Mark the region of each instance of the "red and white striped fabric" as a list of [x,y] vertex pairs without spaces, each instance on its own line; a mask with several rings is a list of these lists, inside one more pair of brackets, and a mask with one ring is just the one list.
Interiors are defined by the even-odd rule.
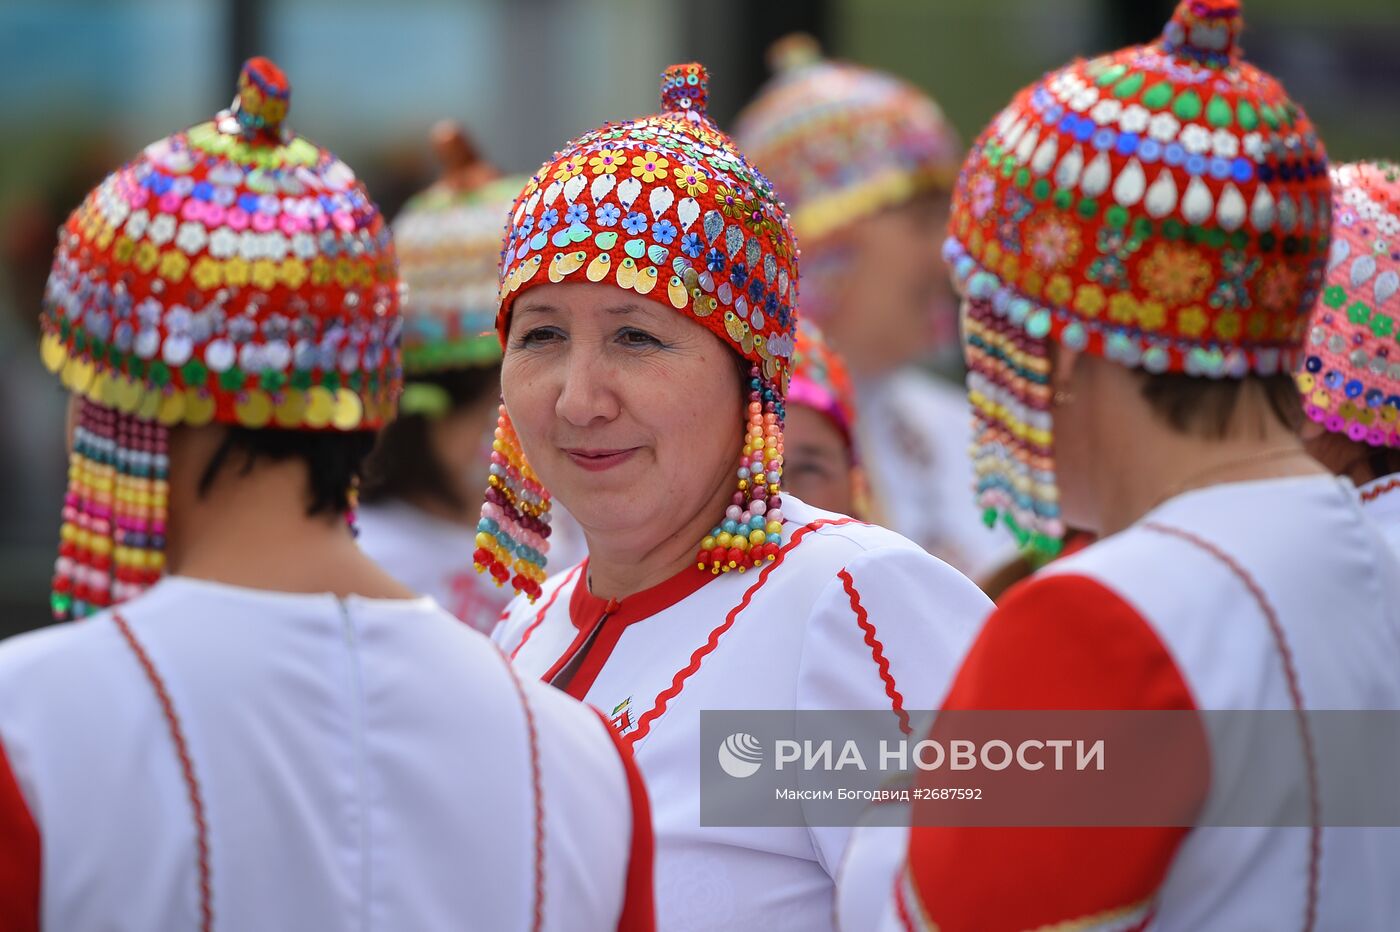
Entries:
[[645,793],[635,767],[594,711],[514,674],[498,649],[427,600],[379,600],[257,591],[172,576],[115,611],[9,640],[0,647],[0,922],[4,930],[305,929],[651,930],[650,829]]
[[632,747],[651,800],[656,840],[656,891],[658,926],[670,930],[725,929],[832,929],[834,878],[850,832],[846,827],[701,827],[700,822],[700,711],[707,709],[889,709],[901,716],[937,703],[991,603],[967,578],[891,531],[812,508],[785,493],[781,557],[761,570],[713,576],[690,569],[651,589],[612,604],[589,593],[584,563],[551,578],[535,606],[518,599],[493,636],[524,675],[559,682],[567,692],[600,708]]
[[[1008,595],[989,619],[960,670],[943,709],[1172,709],[1233,710],[1400,709],[1400,566],[1348,480],[1317,476],[1218,485],[1172,498],[1126,530],[1056,563]],[[853,928],[1018,930],[1048,928],[1103,930],[1392,929],[1400,908],[1394,873],[1400,858],[1400,829],[1329,828],[1321,811],[1311,828],[912,828],[904,871],[866,891],[843,891],[843,913]],[[1318,762],[1300,718],[1298,752],[1308,765],[1309,793],[1336,763]],[[1202,774],[1206,804],[1247,790],[1214,773]],[[870,854],[889,864],[888,850]]]

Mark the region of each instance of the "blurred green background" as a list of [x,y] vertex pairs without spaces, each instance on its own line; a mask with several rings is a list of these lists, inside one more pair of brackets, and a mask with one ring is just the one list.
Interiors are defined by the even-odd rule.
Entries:
[[[971,138],[1017,89],[1068,59],[1154,38],[1172,9],[1166,0],[817,0],[806,2],[623,0],[0,0],[0,636],[44,623],[66,466],[62,440],[63,394],[37,363],[34,328],[57,226],[101,176],[156,138],[207,118],[230,101],[240,61],[252,54],[269,54],[285,69],[293,85],[292,125],[348,160],[390,215],[435,175],[424,137],[432,122],[447,115],[465,122],[484,151],[506,171],[531,171],[565,140],[601,122],[655,110],[658,72],[669,62],[699,58],[711,71],[711,112],[724,126],[766,78],[765,50],[773,40],[793,30],[811,31],[832,54],[893,71],[933,93],[966,138]],[[1319,125],[1335,160],[1400,153],[1400,0],[1246,0],[1245,53],[1279,78]]]

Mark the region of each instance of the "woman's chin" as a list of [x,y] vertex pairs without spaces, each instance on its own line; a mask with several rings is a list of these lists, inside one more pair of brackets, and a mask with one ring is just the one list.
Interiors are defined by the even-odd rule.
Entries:
[[580,490],[580,494],[555,496],[589,537],[631,535],[655,524],[666,511],[660,504],[641,501],[635,493],[586,492]]

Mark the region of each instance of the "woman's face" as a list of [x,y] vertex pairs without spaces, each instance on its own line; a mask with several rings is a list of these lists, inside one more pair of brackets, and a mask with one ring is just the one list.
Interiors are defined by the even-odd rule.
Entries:
[[502,394],[525,453],[542,482],[591,535],[627,534],[629,546],[645,550],[672,536],[703,511],[719,516],[732,494],[742,439],[744,405],[734,351],[708,330],[669,307],[607,284],[563,283],[534,286],[514,303],[502,371]]
[[787,407],[784,431],[784,450],[783,483],[785,488],[802,501],[817,508],[850,515],[854,507],[854,486],[850,453],[839,429],[826,415],[807,405],[789,403]]

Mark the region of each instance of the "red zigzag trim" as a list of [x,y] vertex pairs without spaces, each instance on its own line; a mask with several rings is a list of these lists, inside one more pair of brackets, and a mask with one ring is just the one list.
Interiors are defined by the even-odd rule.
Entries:
[[1306,713],[1306,708],[1293,655],[1278,617],[1266,594],[1253,577],[1230,555],[1211,542],[1181,528],[1157,522],[1149,522],[1143,525],[1146,529],[1177,538],[1212,556],[1222,563],[1240,580],[1256,601],[1264,617],[1280,656],[1296,718],[1307,767],[1310,828],[1310,846],[1304,930],[1310,932],[1315,928],[1319,887],[1321,830],[1320,795],[1315,746]]
[[568,588],[571,581],[587,563],[585,559],[568,572],[561,584],[556,588],[523,633],[520,643],[513,650],[509,656],[509,660],[513,661],[537,628],[538,628],[561,592]]
[[212,928],[212,905],[211,876],[207,822],[200,787],[182,727],[165,684],[148,655],[123,617],[114,611],[112,618],[118,630],[134,654],[155,692],[176,750],[191,806],[196,829],[197,863],[201,920],[200,925],[201,932],[209,932]]
[[805,525],[795,532],[789,542],[780,549],[775,559],[763,567],[756,582],[746,591],[740,601],[727,615],[724,621],[710,632],[707,642],[693,653],[687,666],[676,673],[670,685],[656,697],[653,707],[639,719],[636,729],[624,737],[631,746],[647,734],[652,723],[664,713],[669,702],[681,693],[686,681],[699,669],[704,658],[715,650],[722,636],[732,627],[738,616],[750,603],[754,595],[766,582],[770,573],[782,563],[786,554],[799,544],[808,532],[824,526],[837,526],[852,523],[864,523],[848,516],[835,519],[820,519]]
[[545,891],[544,875],[545,833],[542,781],[537,728],[533,712],[521,681],[511,664],[501,653],[501,657],[518,696],[526,724],[530,764],[535,826],[534,835],[534,866],[533,879],[535,890],[533,915],[531,928],[536,932],[543,928]]
[[861,602],[853,580],[847,569],[844,568],[837,573],[842,582],[858,624],[864,633],[864,641],[871,648],[872,657],[878,668],[880,676],[885,685],[885,692],[891,700],[893,710],[899,719],[902,732],[907,736],[912,733],[909,717],[904,707],[904,700],[897,687],[884,652],[883,644],[878,638],[874,625],[869,621],[868,614]]

